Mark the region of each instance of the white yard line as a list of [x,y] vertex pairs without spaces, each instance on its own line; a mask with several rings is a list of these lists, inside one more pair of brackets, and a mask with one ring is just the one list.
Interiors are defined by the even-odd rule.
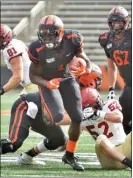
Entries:
[[[41,175],[43,176],[39,175],[12,175],[8,176],[10,175],[1,174],[1,177],[5,178],[4,177],[12,178],[17,177],[21,178],[25,177],[30,178],[28,177],[35,178],[46,178],[50,177],[51,178],[56,178],[54,177],[59,178],[64,178],[64,176],[49,176],[51,175],[47,176]],[[66,178],[67,178],[67,177],[66,176]]]
[[[49,162],[62,162],[62,160],[61,159],[64,153],[43,153],[38,156],[39,157],[34,158],[35,162],[38,163],[40,162],[40,164],[46,161]],[[79,156],[79,160],[83,160],[79,162],[82,164],[85,165],[100,165],[100,164],[97,158],[95,153],[77,153],[76,156]],[[17,156],[7,155],[9,156],[3,155],[1,157],[1,163],[6,162],[10,162],[17,163]]]

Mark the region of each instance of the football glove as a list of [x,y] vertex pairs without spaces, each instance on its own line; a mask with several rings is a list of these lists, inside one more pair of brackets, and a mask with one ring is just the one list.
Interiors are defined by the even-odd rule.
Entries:
[[89,73],[88,69],[83,65],[81,63],[80,67],[72,66],[71,69],[71,73],[76,77],[78,77],[85,73]]
[[61,78],[55,78],[47,82],[46,87],[49,89],[57,89],[59,87],[60,83],[60,81],[63,79]]
[[5,92],[2,86],[0,89],[0,95],[3,95]]
[[107,99],[110,100],[115,98],[116,97],[115,92],[113,87],[110,87],[109,89],[109,93]]
[[86,119],[93,117],[94,113],[94,110],[90,107],[88,107],[83,110],[83,115],[85,119],[88,118]]

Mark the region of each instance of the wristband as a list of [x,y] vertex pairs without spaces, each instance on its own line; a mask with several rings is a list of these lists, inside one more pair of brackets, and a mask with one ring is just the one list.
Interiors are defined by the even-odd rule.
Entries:
[[112,91],[116,90],[113,88],[115,87],[110,87],[109,90],[109,92]]

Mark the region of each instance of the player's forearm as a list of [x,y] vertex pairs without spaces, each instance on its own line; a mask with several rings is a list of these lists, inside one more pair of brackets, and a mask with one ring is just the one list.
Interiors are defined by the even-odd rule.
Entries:
[[109,67],[108,70],[108,75],[109,83],[109,87],[113,87],[114,88],[116,83],[117,75],[117,69],[116,68],[114,69]]
[[116,123],[121,123],[123,119],[123,117],[121,113],[111,112],[107,112],[104,119],[111,122]]
[[4,92],[7,92],[11,90],[16,88],[22,81],[21,78],[12,76],[7,83],[3,86]]
[[102,119],[103,121],[103,119],[110,122],[117,123],[121,123],[123,119],[123,117],[122,113],[118,110],[113,112],[109,112],[98,110],[95,111],[96,116],[98,116],[100,120]]
[[30,74],[30,79],[32,83],[38,85],[39,86],[43,86],[44,87],[45,86],[46,87],[47,80],[44,80],[41,76],[37,76],[33,75],[35,76],[31,75]]
[[87,56],[84,51],[79,51],[76,55],[76,56],[81,58],[85,60],[87,65],[87,68],[91,68],[91,62],[89,58]]

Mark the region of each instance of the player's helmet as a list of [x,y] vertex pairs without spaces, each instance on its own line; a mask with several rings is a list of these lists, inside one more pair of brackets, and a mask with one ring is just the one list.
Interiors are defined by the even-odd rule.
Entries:
[[98,109],[102,110],[103,106],[103,100],[102,100],[100,95],[98,91],[96,89],[88,87],[89,88],[85,88],[81,89],[82,104],[83,108],[84,108],[88,106],[90,106],[96,109]]
[[81,87],[87,87],[96,88],[96,89],[100,88],[102,81],[102,72],[99,66],[93,63],[92,64],[92,68],[91,73],[86,73],[82,75],[78,78],[78,81]]
[[[116,7],[115,7],[109,12],[108,19],[108,24],[111,32],[117,34],[118,34],[125,31],[129,26],[129,17],[128,13],[126,9],[120,6]],[[119,25],[119,27],[115,28],[114,29],[114,25],[111,25],[113,24],[111,23],[116,21],[122,21],[123,23],[123,25]]]
[[64,25],[61,19],[58,17],[54,15],[47,15],[49,16],[45,16],[41,19],[38,32],[37,33],[38,37],[42,44],[45,44],[47,48],[52,49],[58,47],[62,40],[64,33]]
[[0,27],[0,50],[5,48],[12,39],[13,35],[11,28],[7,25],[3,24],[1,24]]

